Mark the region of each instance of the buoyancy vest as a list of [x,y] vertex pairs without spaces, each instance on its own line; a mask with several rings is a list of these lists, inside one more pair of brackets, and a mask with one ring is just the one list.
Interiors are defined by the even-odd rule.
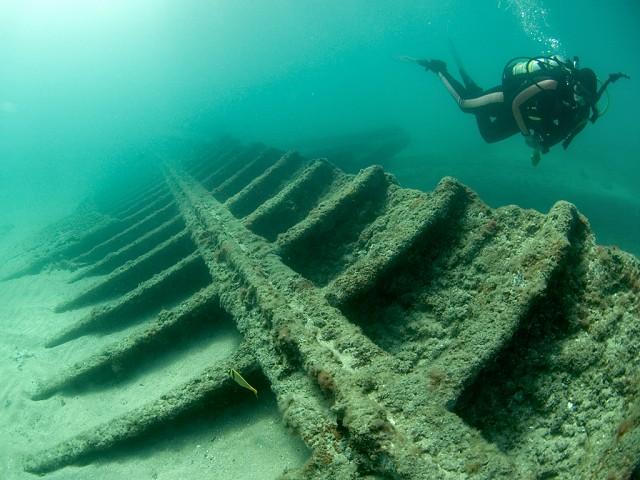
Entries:
[[555,55],[548,57],[536,57],[532,58],[524,57],[517,57],[509,61],[505,66],[503,72],[502,85],[506,101],[511,101],[519,93],[528,87],[537,83],[545,79],[552,79],[557,81],[564,86],[572,86],[575,81],[575,73],[577,69],[577,59],[568,61],[561,57]]

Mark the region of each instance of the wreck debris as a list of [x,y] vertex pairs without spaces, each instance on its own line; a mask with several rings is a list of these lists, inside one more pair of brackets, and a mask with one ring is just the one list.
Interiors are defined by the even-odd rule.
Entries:
[[32,253],[31,261],[8,278],[36,272],[61,259],[77,271],[72,280],[95,277],[94,285],[59,304],[58,312],[94,305],[91,312],[47,341],[49,348],[94,332],[139,325],[119,341],[43,381],[33,393],[34,401],[80,387],[94,377],[122,373],[158,341],[170,350],[172,336],[200,319],[230,318],[243,339],[232,359],[195,373],[181,385],[99,427],[83,432],[43,451],[28,453],[24,469],[39,474],[96,458],[109,449],[198,408],[230,390],[228,370],[260,371],[277,399],[283,418],[310,448],[311,458],[301,469],[284,473],[286,478],[320,479],[377,476],[384,478],[605,478],[631,474],[640,459],[640,436],[634,404],[640,385],[636,380],[640,357],[636,344],[640,333],[640,265],[633,256],[596,245],[587,221],[570,203],[559,202],[546,214],[514,207],[488,209],[471,190],[452,178],[444,178],[432,193],[404,189],[378,165],[367,168],[348,176],[325,159],[309,159],[263,146],[222,142],[214,155],[164,167],[164,175],[109,210],[96,214],[93,228],[59,234],[64,239]]

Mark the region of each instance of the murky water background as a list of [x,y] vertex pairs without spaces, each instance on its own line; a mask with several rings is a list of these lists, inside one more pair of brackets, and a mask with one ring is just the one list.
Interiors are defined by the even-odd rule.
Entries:
[[[558,198],[574,202],[590,219],[600,241],[640,253],[640,224],[637,110],[640,36],[636,27],[640,6],[632,0],[596,1],[525,0],[435,1],[208,1],[137,0],[89,1],[3,0],[0,15],[0,235],[18,235],[72,210],[79,200],[118,175],[113,188],[126,186],[126,176],[136,177],[144,167],[222,133],[286,148],[303,146],[312,140],[385,128],[401,129],[410,141],[387,166],[405,185],[428,189],[443,175],[454,175],[474,188],[491,206],[513,203],[546,211]],[[478,135],[473,117],[460,113],[435,77],[412,65],[397,61],[398,54],[441,59],[454,65],[448,41],[452,40],[471,74],[483,88],[498,84],[504,63],[514,56],[556,53],[578,56],[604,79],[611,72],[624,71],[633,78],[610,87],[610,107],[606,116],[580,134],[567,152],[556,146],[537,168],[531,167],[523,139],[517,136],[496,145],[486,145]]]

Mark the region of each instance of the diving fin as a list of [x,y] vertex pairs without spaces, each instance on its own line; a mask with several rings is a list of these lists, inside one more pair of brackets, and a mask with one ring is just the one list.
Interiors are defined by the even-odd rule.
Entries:
[[456,48],[450,37],[448,41],[449,44],[449,48],[457,66],[462,79],[466,89],[467,94],[472,95],[478,95],[484,90],[476,84],[471,78],[466,71]]
[[464,68],[462,64],[461,59],[455,46],[451,38],[448,39],[449,47],[449,48],[457,66],[460,71],[464,70]]

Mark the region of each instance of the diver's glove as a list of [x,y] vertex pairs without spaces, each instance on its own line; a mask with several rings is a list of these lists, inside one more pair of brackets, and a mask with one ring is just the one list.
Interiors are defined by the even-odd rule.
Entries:
[[547,153],[550,149],[544,145],[543,141],[541,136],[536,134],[531,134],[524,137],[527,145],[534,150],[533,151],[531,157],[531,161],[534,167],[539,164],[541,158],[541,154]]
[[615,82],[621,78],[630,79],[630,76],[621,72],[617,72],[619,73],[615,73],[609,74],[609,81],[610,83],[614,83]]
[[621,72],[616,73],[611,73],[607,79],[600,87],[591,106],[592,114],[590,119],[591,123],[595,123],[595,121],[599,118],[600,114],[596,106],[601,97],[604,93],[609,85],[609,84],[613,83],[622,78],[630,79],[630,76]]

